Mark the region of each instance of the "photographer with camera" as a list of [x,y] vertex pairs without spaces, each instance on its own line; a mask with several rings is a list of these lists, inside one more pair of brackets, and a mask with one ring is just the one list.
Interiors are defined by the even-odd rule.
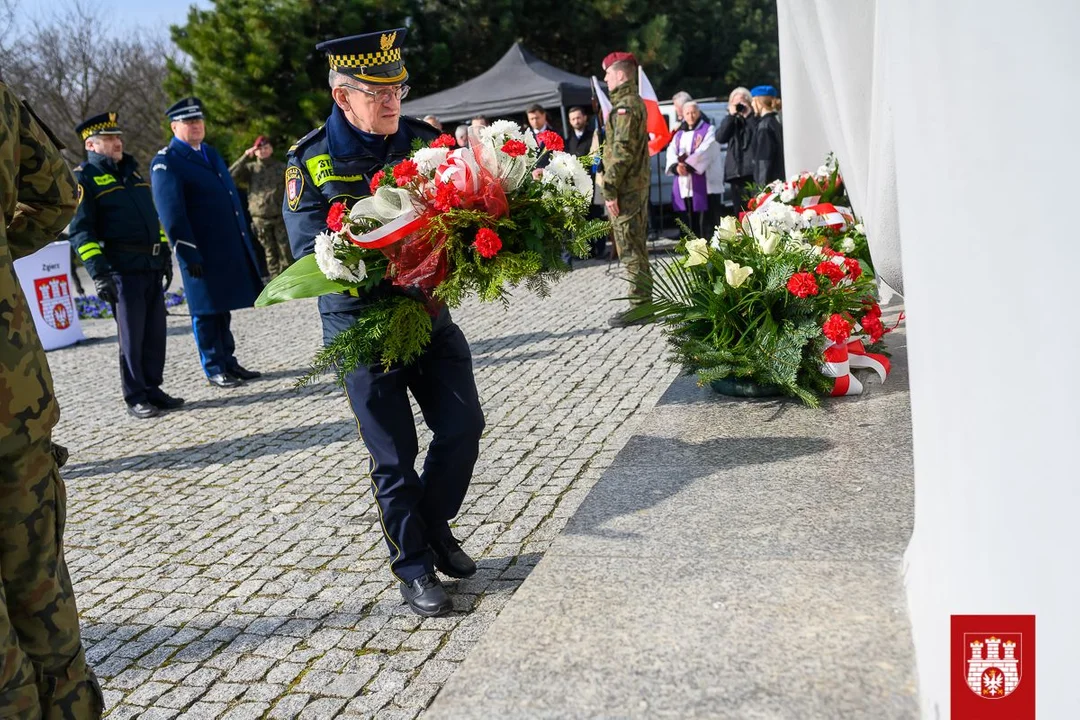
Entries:
[[727,144],[724,172],[724,177],[730,186],[730,197],[736,213],[743,209],[750,196],[750,187],[753,181],[753,170],[750,149],[754,129],[757,119],[751,108],[751,93],[746,87],[737,87],[729,93],[728,114],[721,123],[716,135],[716,141],[721,144]]

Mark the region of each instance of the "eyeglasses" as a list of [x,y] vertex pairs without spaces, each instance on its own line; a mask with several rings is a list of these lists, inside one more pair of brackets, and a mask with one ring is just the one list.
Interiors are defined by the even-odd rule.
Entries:
[[407,85],[399,85],[390,87],[376,91],[372,91],[347,83],[341,83],[341,86],[357,91],[374,99],[376,102],[384,104],[392,100],[401,100],[407,97],[411,87]]

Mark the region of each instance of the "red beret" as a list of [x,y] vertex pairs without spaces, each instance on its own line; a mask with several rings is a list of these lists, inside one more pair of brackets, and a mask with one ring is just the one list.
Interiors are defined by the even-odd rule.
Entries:
[[269,144],[270,142],[268,138],[260,134],[256,139],[254,143],[254,147],[259,147],[265,144]]
[[612,52],[603,59],[602,67],[605,71],[612,65],[617,62],[624,61],[628,61],[636,65],[637,65],[637,61],[634,55],[628,52]]

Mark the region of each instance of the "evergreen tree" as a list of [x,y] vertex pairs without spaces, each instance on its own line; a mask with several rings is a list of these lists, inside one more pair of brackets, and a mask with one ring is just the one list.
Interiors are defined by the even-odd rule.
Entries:
[[409,27],[404,54],[414,98],[460,84],[488,69],[518,40],[543,60],[572,73],[601,75],[600,62],[609,51],[627,49],[637,54],[662,99],[682,89],[696,96],[725,96],[734,85],[779,84],[775,0],[689,0],[659,7],[645,0],[582,0],[569,6],[559,0],[215,0],[212,9],[191,8],[186,25],[172,27],[172,38],[191,60],[187,67],[171,62],[166,86],[172,98],[195,93],[206,105],[209,138],[229,159],[239,154],[260,133],[285,147],[323,122],[331,109],[325,56],[313,48],[322,40],[401,26]]

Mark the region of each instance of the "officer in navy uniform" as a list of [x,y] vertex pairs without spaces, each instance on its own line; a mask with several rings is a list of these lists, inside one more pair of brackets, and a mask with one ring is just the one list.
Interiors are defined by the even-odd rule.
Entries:
[[122,390],[130,414],[141,419],[155,417],[160,411],[181,407],[184,399],[171,397],[161,390],[166,351],[166,312],[163,294],[173,280],[172,257],[154,205],[149,183],[139,174],[135,158],[123,151],[122,134],[115,111],[90,117],[74,128],[86,145],[87,161],[75,168],[79,204],[69,228],[69,241],[94,281],[99,298],[110,304],[117,322]]
[[203,108],[198,98],[188,97],[176,102],[167,112],[174,136],[169,145],[157,153],[151,164],[153,195],[166,233],[176,252],[192,320],[193,330],[203,369],[210,383],[223,388],[237,387],[245,381],[260,377],[260,373],[242,368],[236,358],[230,311],[252,306],[262,287],[258,258],[252,243],[240,197],[226,164],[216,150],[204,142],[205,128]]
[[[484,421],[473,375],[471,353],[465,337],[444,307],[433,321],[431,343],[422,356],[409,365],[384,370],[381,365],[359,368],[345,378],[345,388],[363,440],[372,458],[372,486],[390,556],[390,569],[400,582],[402,595],[417,615],[432,616],[447,613],[453,606],[434,569],[454,578],[470,577],[477,567],[452,535],[449,524],[461,508],[478,454]],[[332,202],[341,201],[349,205],[370,194],[369,183],[376,172],[409,156],[414,139],[429,143],[438,133],[425,122],[400,115],[401,100],[407,93],[408,74],[400,55],[406,32],[404,28],[325,41],[316,47],[329,55],[333,109],[325,124],[300,140],[287,154],[283,215],[295,259],[313,253],[315,235],[326,230],[326,217]],[[344,293],[318,298],[325,343],[353,324],[359,311],[377,295],[399,291],[385,283],[372,294]],[[414,469],[419,446],[408,393],[412,393],[434,435],[421,474]]]

